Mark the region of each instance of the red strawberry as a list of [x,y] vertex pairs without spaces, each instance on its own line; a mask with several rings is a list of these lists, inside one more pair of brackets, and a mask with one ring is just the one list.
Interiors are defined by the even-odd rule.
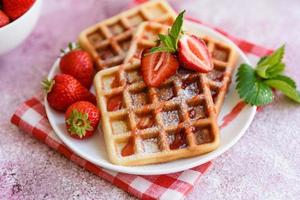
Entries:
[[174,74],[175,74],[177,69],[179,66],[179,64],[176,57],[172,54],[168,52],[157,52],[149,54],[149,50],[147,49],[142,52],[144,53],[143,54],[141,60],[141,70],[144,81],[148,86],[157,87],[161,84],[168,78]]
[[205,42],[193,35],[183,35],[180,39],[178,45],[178,54],[180,62],[185,68],[191,69],[200,72],[205,73],[210,71],[213,69],[213,65],[212,61],[211,56]]
[[76,49],[72,50],[64,55],[61,59],[60,62],[60,69],[62,73],[71,75],[75,78],[85,87],[89,89],[92,83],[94,74],[93,66],[93,62],[91,56],[86,52],[82,50]]
[[43,81],[42,84],[47,93],[47,100],[51,107],[56,110],[59,111],[64,111],[72,104],[78,101],[88,101],[94,104],[96,104],[96,100],[95,96],[91,93],[84,87],[73,77],[69,75],[63,74],[59,74],[61,75],[56,75],[52,81],[47,80]]
[[34,0],[2,0],[3,5],[3,9],[4,11],[11,20],[14,20],[18,18],[23,15],[26,11],[30,9],[30,8],[33,4],[36,1]]
[[97,107],[89,102],[85,101],[79,101],[69,106],[65,114],[65,121],[67,130],[69,134],[73,137],[78,139],[82,139],[87,138],[93,135],[93,134],[96,130],[98,126],[100,118],[100,113]]
[[0,9],[0,28],[8,24],[9,23],[9,19],[7,15],[2,11]]

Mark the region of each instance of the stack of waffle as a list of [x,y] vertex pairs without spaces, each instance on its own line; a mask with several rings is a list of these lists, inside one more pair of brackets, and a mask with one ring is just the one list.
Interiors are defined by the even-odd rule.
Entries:
[[92,55],[99,71],[94,80],[98,105],[102,115],[102,129],[110,162],[120,165],[143,165],[164,162],[204,154],[217,148],[219,144],[219,128],[217,124],[217,116],[220,111],[235,66],[236,56],[235,52],[227,45],[207,37],[202,38],[207,44],[213,58],[214,68],[211,72],[205,74],[180,68],[176,73],[159,87],[155,88],[146,86],[140,73],[140,59],[142,50],[146,48],[155,47],[158,33],[167,34],[169,27],[175,19],[176,13],[163,1],[151,1],[98,24],[82,32],[79,39],[80,45]]

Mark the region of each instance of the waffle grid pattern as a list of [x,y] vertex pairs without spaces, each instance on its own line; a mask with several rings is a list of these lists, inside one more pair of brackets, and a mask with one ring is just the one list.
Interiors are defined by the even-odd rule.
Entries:
[[[164,162],[180,158],[202,154],[210,151],[216,148],[219,142],[219,130],[217,126],[214,106],[206,78],[201,74],[197,74],[192,76],[188,76],[184,73],[179,73],[171,78],[160,88],[155,88],[147,87],[142,80],[137,80],[129,75],[135,71],[135,74],[139,73],[140,62],[132,62],[98,72],[95,78],[95,82],[97,98],[102,114],[102,126],[110,159],[114,163],[124,165],[142,165],[151,163]],[[109,105],[111,100],[117,96],[121,97],[122,105],[118,110],[109,111]],[[134,145],[132,155],[126,156],[122,156],[122,151],[130,142]],[[189,112],[189,109],[200,109],[202,110],[202,114],[197,118]],[[111,88],[110,86],[117,78],[119,81],[119,86]],[[160,90],[172,91],[172,95],[169,91],[164,95]],[[177,144],[175,140],[184,141],[182,144]],[[105,80],[110,78],[112,81]],[[133,83],[129,80],[135,80]]]
[[140,6],[135,7],[129,10],[123,12],[115,16],[90,27],[81,32],[78,41],[81,47],[92,55],[93,58],[98,70],[115,66],[121,64],[124,60],[127,52],[130,46],[130,43],[137,26],[146,21],[153,21],[165,24],[171,25],[175,19],[176,14],[172,8],[164,1],[160,1],[154,0],[155,1],[150,1]]
[[219,114],[224,101],[225,96],[231,82],[232,76],[235,69],[237,60],[237,56],[236,52],[227,45],[221,42],[212,39],[208,37],[204,37],[203,40],[205,41],[212,56],[214,67],[214,69],[208,73],[207,73],[206,77],[208,78],[209,82],[209,86],[211,90],[212,95],[215,106],[216,112]]
[[[235,51],[227,45],[221,42],[205,36],[201,38],[205,41],[212,56],[214,66],[213,70],[205,75],[209,81],[208,83],[213,99],[215,105],[216,113],[219,114],[227,91],[230,84],[232,75],[234,71],[236,65],[237,55]],[[155,39],[158,39],[157,34],[166,34],[170,26],[168,26],[153,22],[146,22],[142,23],[136,32],[136,37],[131,46],[125,59],[125,63],[127,62],[131,62],[135,60],[139,60],[141,56],[142,50],[146,48],[150,48],[156,45]]]

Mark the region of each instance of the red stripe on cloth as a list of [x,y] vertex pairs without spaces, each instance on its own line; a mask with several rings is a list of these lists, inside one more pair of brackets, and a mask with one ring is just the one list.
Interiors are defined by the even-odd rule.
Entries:
[[25,102],[25,104],[29,107],[33,107],[38,104],[40,104],[40,101],[38,100],[34,97],[30,99]]
[[47,145],[56,151],[57,151],[59,147],[61,144],[56,141],[49,136],[47,136],[47,137],[44,142],[45,142],[46,146]]
[[154,183],[158,185],[163,187],[168,188],[175,182],[176,182],[177,179],[174,178],[167,175],[160,175]]
[[129,185],[128,190],[128,192],[140,199],[142,198],[142,195],[143,193],[137,190]]
[[63,155],[67,158],[70,159],[72,154],[74,153],[69,149],[63,145],[60,145],[57,150]]
[[87,162],[84,167],[84,168],[93,173],[94,173],[94,174],[99,176],[100,173],[101,175],[102,169],[96,166],[92,163],[87,161]]
[[47,136],[47,134],[46,134],[42,131],[36,127],[34,127],[32,131],[32,135],[36,138],[43,142],[45,142],[45,140]]
[[122,189],[126,191],[128,191],[128,189],[129,185],[125,182],[120,179],[116,178],[113,180],[113,184]]
[[212,164],[213,163],[209,161],[209,162],[203,164],[196,167],[192,168],[194,170],[202,173],[202,174],[206,172]]
[[10,119],[11,123],[12,123],[16,125],[16,126],[20,126],[19,125],[21,118],[16,114],[15,114],[11,117],[11,121]]
[[147,2],[149,0],[133,0],[133,3],[137,5],[140,4]]

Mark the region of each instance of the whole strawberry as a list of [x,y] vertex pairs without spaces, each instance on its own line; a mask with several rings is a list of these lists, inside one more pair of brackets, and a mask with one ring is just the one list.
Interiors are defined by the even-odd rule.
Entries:
[[93,135],[93,134],[96,130],[98,126],[100,118],[100,113],[97,107],[90,103],[91,102],[83,101],[79,101],[69,106],[65,114],[65,121],[67,130],[69,134],[73,137],[78,139],[82,139],[87,138]]
[[30,8],[33,4],[36,1],[34,0],[2,0],[3,8],[4,11],[11,20],[14,20],[18,18],[23,15],[26,11],[30,9]]
[[7,15],[2,11],[0,9],[0,28],[8,24],[9,23],[9,19]]
[[46,90],[47,94],[47,100],[50,106],[54,109],[58,111],[64,111],[72,104],[78,101],[88,101],[94,104],[96,104],[96,100],[95,96],[91,93],[84,87],[73,77],[69,75],[65,74],[60,74],[55,76],[53,80],[46,80],[42,82],[43,88]]
[[63,56],[60,61],[60,69],[62,73],[71,75],[75,78],[85,87],[89,89],[92,83],[94,74],[93,63],[93,61],[90,55],[86,52],[82,50],[78,49],[72,49],[72,45],[69,45],[70,51],[64,55]]

